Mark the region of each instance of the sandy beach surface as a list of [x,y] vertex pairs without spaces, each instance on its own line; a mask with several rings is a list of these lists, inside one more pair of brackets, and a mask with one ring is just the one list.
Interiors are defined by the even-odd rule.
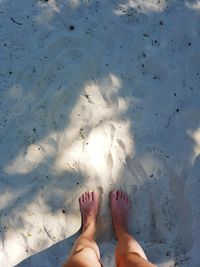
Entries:
[[114,250],[116,244],[112,227],[109,206],[109,193],[111,189],[121,188],[129,194],[132,204],[131,231],[143,247],[149,259],[159,266],[200,267],[200,61],[200,0],[194,0],[48,0],[0,0],[0,267],[53,267],[62,265],[80,231],[81,221],[78,203],[78,196],[88,190],[97,190],[100,194],[100,209],[97,222],[98,227],[97,238],[104,266],[115,267]]

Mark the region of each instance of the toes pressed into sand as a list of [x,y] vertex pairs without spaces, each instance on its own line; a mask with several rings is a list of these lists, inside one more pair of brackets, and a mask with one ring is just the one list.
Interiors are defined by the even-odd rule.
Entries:
[[[121,190],[115,191],[114,190],[110,192],[110,199],[112,218],[116,236],[118,238],[119,234],[123,232],[128,232],[128,228],[130,217],[130,202],[127,194]],[[82,221],[83,231],[90,225],[91,225],[95,228],[96,223],[96,219],[98,211],[99,203],[99,197],[98,193],[93,191],[94,192],[84,192],[79,199],[80,208],[82,217]]]
[[95,224],[98,210],[99,202],[99,197],[98,193],[93,191],[94,192],[86,192],[79,198],[79,202],[82,218],[83,231],[86,227],[92,223],[93,224]]
[[130,201],[127,194],[121,190],[115,191],[114,190],[110,192],[110,200],[112,217],[115,231],[116,235],[116,238],[122,232],[127,232],[130,218]]

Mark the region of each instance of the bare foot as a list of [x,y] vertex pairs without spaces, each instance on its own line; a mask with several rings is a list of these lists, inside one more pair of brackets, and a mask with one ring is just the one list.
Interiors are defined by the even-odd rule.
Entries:
[[114,190],[110,192],[110,196],[111,210],[113,221],[116,237],[118,238],[120,233],[123,232],[128,232],[128,229],[130,217],[130,202],[127,194],[120,190],[116,191],[114,191]]
[[82,231],[85,231],[88,226],[90,226],[94,228],[94,232],[95,231],[97,212],[98,212],[99,200],[99,196],[97,192],[85,192],[79,199],[79,201],[82,218]]

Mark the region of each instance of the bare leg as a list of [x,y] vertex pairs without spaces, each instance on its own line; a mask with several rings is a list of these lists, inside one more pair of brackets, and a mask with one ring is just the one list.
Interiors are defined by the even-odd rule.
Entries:
[[118,190],[119,191],[113,191],[110,193],[111,209],[111,210],[113,221],[116,237],[118,239],[118,243],[117,245],[115,254],[116,258],[116,262],[117,266],[119,266],[119,262],[122,256],[131,252],[135,253],[140,256],[139,261],[141,257],[142,258],[145,264],[147,263],[147,265],[137,265],[135,263],[131,266],[131,261],[126,261],[129,267],[134,266],[155,266],[150,263],[147,262],[147,257],[146,256],[142,248],[139,244],[129,233],[128,228],[130,221],[130,202],[127,195],[122,191]]
[[96,218],[98,210],[98,206],[99,202],[98,195],[96,192],[87,192],[82,195],[79,199],[80,208],[82,217],[82,233],[76,242],[73,248],[70,256],[68,260],[63,267],[101,267],[100,260],[100,255],[98,247],[94,239],[96,228]]

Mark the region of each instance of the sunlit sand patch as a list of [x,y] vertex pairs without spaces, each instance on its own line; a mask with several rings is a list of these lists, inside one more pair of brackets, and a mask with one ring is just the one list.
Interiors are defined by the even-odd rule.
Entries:
[[188,135],[194,140],[195,144],[194,148],[193,149],[193,158],[192,160],[193,164],[196,158],[200,153],[200,128],[198,128],[198,129],[194,131],[188,130]]
[[163,12],[166,6],[166,1],[164,0],[159,1],[159,4],[157,0],[144,1],[142,0],[128,0],[127,3],[123,4],[120,4],[117,9],[114,10],[114,14],[119,16],[124,15],[125,15],[126,12],[131,9],[138,9],[139,6],[140,8],[140,12],[144,13],[153,12]]
[[24,158],[23,153],[20,153],[15,159],[6,166],[4,167],[4,171],[9,174],[27,174],[33,170],[34,168],[34,166],[33,165],[28,163],[24,161]]
[[13,232],[9,231],[6,236],[6,239],[4,243],[4,248],[5,252],[9,255],[11,249],[12,251],[12,258],[10,258],[11,262],[9,263],[13,264],[20,261],[26,257],[27,253],[26,254],[24,246],[25,241],[22,241],[22,238],[20,238],[19,234],[16,242],[16,237],[14,233],[14,230]]
[[89,164],[88,168],[94,168],[99,177],[113,177],[117,178],[119,174],[124,162],[127,155],[131,155],[133,152],[133,148],[129,131],[129,124],[125,122],[121,121],[111,121],[107,122],[104,122],[94,129],[91,132],[88,139],[88,145],[86,148],[89,158]]
[[12,200],[16,198],[11,191],[5,190],[7,191],[4,191],[1,195],[0,209],[2,209],[3,211],[4,207],[5,207],[9,204],[7,203],[14,201]]
[[69,171],[80,171],[90,176],[97,176],[102,179],[107,179],[108,177],[112,177],[115,179],[119,176],[120,172],[124,165],[127,156],[132,156],[134,153],[132,140],[130,134],[129,127],[130,127],[128,122],[120,121],[104,121],[106,122],[101,122],[98,126],[91,130],[91,131],[85,140],[81,140],[75,141],[70,147],[61,149],[61,152],[59,156],[56,161],[56,165],[55,169],[60,172]]
[[50,0],[49,2],[48,0],[48,5],[45,4],[47,3],[40,1],[39,2],[39,3],[41,7],[44,6],[44,10],[43,13],[38,16],[37,17],[37,22],[42,23],[45,21],[47,22],[52,20],[53,17],[55,12],[58,13],[59,11],[59,9],[55,0]]
[[82,152],[82,144],[81,140],[75,142],[67,149],[61,149],[62,151],[61,156],[59,155],[55,162],[55,169],[56,169],[61,172],[66,171],[77,171],[78,169],[79,160]]
[[[69,0],[69,3],[72,8],[77,8],[81,3],[81,1],[79,0]],[[85,0],[85,2],[86,2],[86,1]]]
[[91,165],[97,172],[102,173],[102,177],[106,175],[107,163],[106,158],[108,157],[112,144],[112,133],[113,129],[112,125],[99,125],[98,127],[92,130],[89,136],[88,141],[87,151],[89,156]]
[[27,152],[27,156],[26,154],[27,161],[31,161],[36,164],[41,162],[43,160],[43,156],[40,150],[41,150],[41,148],[34,144],[32,144],[28,147]]
[[200,1],[198,0],[195,1],[197,2],[185,1],[186,6],[190,8],[191,9],[199,11],[200,9]]
[[60,172],[69,171],[80,171],[89,176],[97,176],[102,179],[106,180],[109,177],[113,177],[117,178],[124,163],[127,156],[131,156],[134,154],[133,147],[133,139],[130,132],[130,123],[122,118],[123,112],[127,109],[130,99],[125,99],[117,95],[121,85],[121,82],[119,78],[111,74],[104,79],[86,84],[85,88],[79,98],[70,116],[70,124],[65,130],[65,136],[61,142],[60,149],[55,162],[55,169]]

